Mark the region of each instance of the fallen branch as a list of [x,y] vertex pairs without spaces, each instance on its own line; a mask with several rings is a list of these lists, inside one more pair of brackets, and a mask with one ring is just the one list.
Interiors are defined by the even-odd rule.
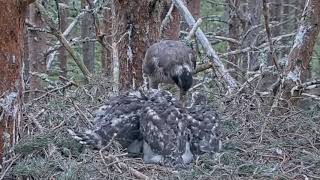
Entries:
[[[230,75],[225,68],[223,64],[217,54],[212,47],[210,43],[201,29],[202,28],[198,28],[195,34],[198,39],[202,45],[206,52],[207,57],[211,60],[216,68],[215,69],[218,73],[220,77],[224,79],[225,83],[227,84],[228,92],[229,93],[234,92],[237,88],[238,86],[236,81]],[[175,5],[190,27],[194,27],[196,23],[195,19],[193,17],[187,8],[181,0],[173,0],[173,1]]]

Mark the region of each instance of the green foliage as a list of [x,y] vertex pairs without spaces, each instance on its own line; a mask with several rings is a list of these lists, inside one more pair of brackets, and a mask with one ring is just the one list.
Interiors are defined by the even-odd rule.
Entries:
[[15,152],[19,154],[26,155],[43,150],[43,149],[47,148],[50,143],[53,143],[54,139],[54,135],[51,133],[47,133],[45,134],[41,134],[34,136],[25,139],[15,146]]
[[21,177],[31,177],[37,179],[47,179],[53,175],[57,172],[61,171],[61,166],[60,168],[59,162],[43,158],[38,157],[34,157],[34,158],[25,159],[20,162],[15,166],[13,168],[12,173],[14,176]]

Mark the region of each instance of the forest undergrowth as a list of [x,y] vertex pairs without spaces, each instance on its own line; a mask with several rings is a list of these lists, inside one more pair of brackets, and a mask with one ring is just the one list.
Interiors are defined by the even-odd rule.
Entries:
[[32,179],[134,179],[142,178],[159,179],[275,179],[320,179],[320,119],[319,104],[314,103],[312,107],[304,110],[291,108],[281,109],[282,113],[270,113],[270,111],[279,111],[279,107],[271,109],[270,98],[262,98],[249,91],[230,98],[213,90],[206,91],[213,107],[217,109],[221,119],[221,130],[223,146],[222,150],[213,156],[205,155],[196,158],[186,169],[178,170],[158,165],[144,164],[141,158],[128,157],[125,151],[116,143],[110,144],[110,150],[95,150],[82,146],[68,135],[66,129],[83,129],[91,126],[91,121],[95,111],[111,96],[110,84],[107,79],[97,79],[84,86],[65,80],[50,86],[35,99],[27,100],[24,105],[24,118],[21,133],[21,141],[14,147],[15,156],[10,158],[5,167],[7,171],[5,179],[27,178]]

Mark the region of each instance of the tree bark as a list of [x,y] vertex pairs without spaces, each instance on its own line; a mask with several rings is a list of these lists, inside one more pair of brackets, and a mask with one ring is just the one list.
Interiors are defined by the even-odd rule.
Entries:
[[288,99],[293,96],[298,96],[297,92],[290,92],[293,86],[299,85],[305,81],[309,68],[308,68],[314,47],[318,35],[320,30],[320,1],[316,0],[309,0],[305,6],[305,11],[303,12],[298,31],[296,35],[295,40],[288,57],[288,65],[285,71],[285,80],[283,85],[284,89],[284,98]]
[[[24,34],[25,34],[24,38],[23,61],[23,77],[24,83],[27,83],[29,80],[29,69],[30,71],[29,64],[29,47],[28,43],[29,39],[29,33],[27,28],[25,28]],[[26,13],[26,20],[27,22],[31,21],[29,19],[29,13]],[[26,101],[28,98],[28,96],[26,95],[24,97]]]
[[27,2],[0,0],[0,50],[0,100],[0,163],[2,163],[6,154],[11,146],[16,143],[18,137],[19,127],[21,120],[21,104],[23,87],[22,68],[22,61],[24,41],[24,29],[25,13]]
[[[246,32],[246,37],[245,35],[243,42],[244,40],[243,48],[250,47],[255,47],[257,42],[258,38],[257,36],[260,30],[257,26],[260,24],[262,8],[262,1],[260,0],[248,0],[248,12],[247,10],[248,17],[248,21],[246,25],[246,28],[244,32]],[[257,53],[253,51],[249,51],[243,58],[243,67],[248,70],[251,71],[254,69],[258,66]]]
[[[83,40],[85,40],[82,45],[83,61],[89,72],[93,74],[95,69],[94,64],[95,66],[95,41],[90,41],[90,39],[95,39],[95,32],[94,17],[90,12],[86,12],[82,18],[81,27],[81,36]],[[81,0],[81,7],[86,10],[89,10],[89,6],[87,2],[86,3],[87,0]],[[92,2],[92,0],[88,0],[90,1]]]
[[200,0],[188,0],[187,2],[187,6],[189,10],[195,19],[198,19],[200,16]]
[[108,46],[112,44],[112,17],[111,10],[109,9],[105,9],[103,13],[103,16],[102,29],[103,27],[102,32],[104,33],[105,37],[104,41],[108,43],[106,44],[108,45],[104,47],[102,47],[101,59],[102,67],[102,71],[106,76],[110,76],[112,73],[112,53],[111,48],[112,47]]
[[[59,50],[58,51],[58,57],[60,72],[61,70],[60,75],[64,77],[67,77],[67,56],[68,58],[67,52],[64,46],[61,46]],[[68,14],[68,9],[64,6],[63,6],[59,8],[60,18],[60,31],[63,32],[68,28],[68,20],[67,22]],[[68,0],[60,0],[60,2],[67,5],[68,4]]]
[[294,28],[297,29],[299,24],[299,20],[304,9],[304,7],[306,0],[296,0],[295,5],[296,8],[294,10],[294,15],[295,19],[294,24]]
[[[30,31],[29,38],[28,43],[29,41],[29,69],[31,73],[30,76],[30,98],[35,98],[37,94],[37,90],[41,90],[41,79],[38,75],[34,75],[40,73],[45,73],[46,69],[46,58],[44,54],[45,54],[47,47],[46,37],[46,33],[45,32],[35,31]],[[32,4],[29,9],[29,18],[30,22],[34,27],[45,28],[46,24],[41,17],[41,15],[38,11],[36,7]]]
[[[228,24],[228,37],[234,39],[239,39],[240,35],[240,26],[241,26],[239,17],[238,16],[236,11],[239,9],[235,9],[232,7],[240,8],[240,0],[226,0],[226,2],[228,5],[228,13],[229,17]],[[228,51],[234,51],[238,49],[239,49],[239,45],[235,43],[229,41],[228,44]],[[238,60],[239,56],[237,55],[228,55],[228,61],[234,63],[234,64],[238,64]],[[228,63],[227,66],[228,69],[230,69],[234,67]]]
[[[278,23],[282,22],[281,21],[282,14],[281,13],[282,2],[278,0],[273,0],[272,2],[270,15],[271,19],[271,21],[276,21]],[[276,27],[272,28],[271,33],[272,31],[272,36],[275,37],[280,35],[281,33],[281,26],[274,26]]]
[[[165,39],[174,40],[178,40],[180,35],[180,24],[181,18],[178,10],[174,7],[170,15],[171,17],[168,23],[163,26],[165,26],[163,31],[162,33],[164,37],[162,38]],[[170,4],[167,4],[165,8],[165,11],[168,12],[170,8]],[[163,19],[166,17],[164,16],[161,18]]]
[[151,0],[129,1],[119,0],[115,0],[115,4],[117,17],[116,18],[116,22],[119,22],[117,26],[117,32],[116,36],[118,48],[120,64],[120,85],[122,90],[139,87],[143,83],[142,72],[142,62],[147,48],[156,42],[160,39],[160,28],[162,20],[161,15],[163,12],[163,5],[164,1]]

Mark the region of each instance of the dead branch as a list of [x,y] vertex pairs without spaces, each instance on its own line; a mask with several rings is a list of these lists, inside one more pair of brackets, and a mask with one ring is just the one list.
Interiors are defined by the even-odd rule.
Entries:
[[171,19],[171,14],[174,8],[174,4],[172,3],[169,10],[168,11],[166,15],[161,24],[160,29],[160,37],[162,37],[163,33],[164,30],[169,23]]
[[280,72],[279,66],[276,59],[276,55],[274,49],[273,42],[271,36],[271,31],[269,25],[269,15],[268,11],[269,11],[267,4],[267,1],[265,0],[263,0],[263,11],[265,26],[266,31],[269,44],[270,52],[271,52],[272,60],[278,72]]
[[234,43],[238,45],[241,45],[241,41],[240,43],[239,41],[235,39],[222,36],[211,36],[216,39],[230,42]]
[[320,96],[319,96],[312,94],[305,93],[301,93],[302,96],[306,96],[316,100],[319,100],[320,102]]
[[37,119],[38,117],[42,115],[45,111],[45,109],[41,109],[39,113],[36,115],[34,116],[31,112],[29,116],[28,116],[32,121],[32,122],[38,129],[41,133],[44,132],[44,128]]
[[190,41],[195,34],[196,31],[202,22],[202,20],[200,17],[192,28],[190,32],[186,38],[186,41]]
[[[205,50],[208,58],[212,61],[221,79],[222,77],[227,85],[228,91],[230,93],[235,91],[235,90],[238,86],[236,81],[230,75],[225,68],[223,64],[217,54],[212,47],[210,43],[201,29],[202,28],[198,28],[195,34]],[[190,27],[193,27],[196,23],[195,19],[193,17],[187,8],[181,0],[174,0],[172,1],[176,4],[175,5]]]
[[309,90],[312,89],[319,87],[320,87],[320,80],[314,80],[312,81],[306,82],[302,84],[296,86],[291,89],[291,92],[290,90],[292,97],[295,93],[296,92],[301,92],[305,90]]
[[[52,63],[57,53],[57,50],[61,47],[59,41],[58,42],[47,50],[46,55],[50,55],[48,59],[47,68],[47,70],[49,70]],[[63,33],[64,38],[65,37],[69,37],[68,36],[72,30],[79,21],[80,19],[84,14],[84,12],[82,12],[78,14],[65,30]],[[33,27],[33,25],[28,22],[29,24],[29,26]]]
[[238,94],[242,92],[244,88],[252,82],[252,81],[261,76],[261,74],[256,74],[252,77],[251,77],[242,84],[237,93]]
[[127,169],[136,177],[140,179],[142,179],[146,180],[150,179],[149,177],[133,168],[124,163],[120,161],[118,157],[113,155],[108,155],[107,158],[111,158],[112,159],[112,163],[108,164],[105,161],[105,159],[103,155],[103,151],[107,149],[112,143],[117,135],[116,133],[115,133],[108,144],[104,147],[100,149],[99,153],[102,160],[105,165],[108,166],[117,164],[123,169]]
[[41,96],[37,98],[32,100],[30,103],[31,104],[32,104],[37,101],[38,101],[43,98],[54,92],[65,89],[74,85],[71,81],[70,83],[69,83],[65,85],[51,90],[47,92]]
[[50,28],[52,31],[52,32],[61,43],[66,49],[70,54],[82,72],[87,80],[89,81],[91,76],[91,74],[86,67],[80,57],[77,53],[71,46],[68,41],[65,37],[60,30],[58,30],[55,23],[51,17],[49,15],[45,9],[42,5],[40,1],[36,1],[35,5],[41,14],[41,15],[45,20],[47,24]]
[[15,162],[17,160],[22,156],[19,154],[15,156],[14,156],[11,161],[10,163],[2,173],[0,179],[1,180],[3,180],[4,179],[6,174],[10,169]]
[[197,67],[194,73],[195,74],[196,74],[200,72],[204,71],[213,67],[212,63],[205,63],[207,64],[203,64],[198,66]]
[[142,173],[131,167],[130,167],[124,163],[122,162],[117,163],[119,164],[121,168],[125,168],[129,170],[134,176],[140,179],[142,179],[146,180],[150,179],[149,177]]

